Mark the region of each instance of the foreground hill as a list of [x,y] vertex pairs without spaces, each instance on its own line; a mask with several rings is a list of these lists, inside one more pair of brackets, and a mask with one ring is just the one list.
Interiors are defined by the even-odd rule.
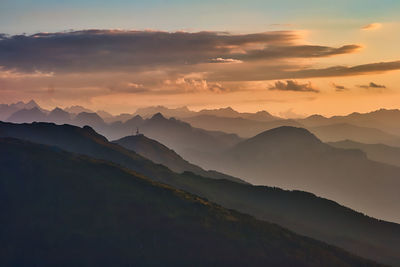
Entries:
[[214,171],[207,171],[196,165],[192,164],[184,159],[174,151],[170,149],[162,144],[141,134],[129,136],[113,141],[113,143],[117,144],[127,149],[134,151],[144,157],[151,160],[156,163],[166,166],[173,171],[178,173],[187,172],[191,172],[197,174],[201,176],[213,178],[218,179],[223,179],[230,180],[241,183],[247,183],[242,180],[234,177],[233,177]]
[[240,177],[244,177],[253,184],[271,185],[291,189],[297,189],[312,192],[318,195],[329,198],[378,218],[400,222],[400,214],[396,211],[400,209],[400,196],[397,189],[400,185],[400,168],[372,161],[368,159],[364,153],[359,150],[350,150],[335,148],[323,143],[306,129],[290,127],[280,127],[260,134],[244,141],[230,149],[218,160],[211,161],[209,168],[213,168],[228,174],[234,174]]
[[381,144],[366,144],[357,142],[350,140],[345,140],[343,141],[333,142],[329,143],[329,145],[340,148],[349,149],[358,149],[366,153],[368,158],[372,160],[377,161],[388,164],[394,165],[400,167],[400,147],[392,147],[387,145]]
[[13,137],[56,146],[65,150],[90,156],[97,159],[104,159],[145,175],[153,180],[162,182],[206,198],[225,207],[235,209],[255,216],[260,219],[277,223],[301,234],[310,236],[341,247],[351,251],[356,254],[392,265],[400,266],[400,260],[398,248],[400,244],[400,234],[399,225],[379,221],[362,215],[328,200],[316,197],[310,193],[285,191],[279,189],[267,187],[259,187],[223,180],[205,178],[188,172],[181,174],[174,173],[167,168],[145,159],[134,152],[108,142],[103,136],[99,135],[89,127],[80,128],[75,126],[65,125],[60,126],[47,123],[24,124],[0,123],[0,136]]
[[50,147],[23,142],[13,139],[0,139],[0,169],[2,226],[0,230],[2,247],[0,260],[3,266],[28,265],[86,266],[133,265],[231,265],[240,266],[247,265],[258,266],[377,266],[377,265],[320,242],[299,236],[275,225],[255,220],[251,217],[226,209],[184,192],[152,182],[132,172],[127,171],[108,163],[74,155]]

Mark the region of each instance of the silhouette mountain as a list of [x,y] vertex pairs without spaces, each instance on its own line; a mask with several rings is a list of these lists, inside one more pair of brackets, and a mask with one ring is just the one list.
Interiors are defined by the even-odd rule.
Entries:
[[64,124],[71,123],[71,114],[59,108],[54,108],[47,116],[46,121],[55,122],[53,123],[60,124]]
[[134,115],[138,115],[142,117],[147,118],[152,117],[154,114],[161,113],[168,117],[176,117],[180,118],[190,116],[191,116],[196,113],[194,112],[189,110],[186,106],[178,108],[169,108],[162,106],[149,106],[151,107],[138,108]]
[[252,138],[243,141],[227,151],[217,159],[210,158],[207,168],[211,168],[228,174],[246,178],[250,183],[282,187],[289,189],[297,189],[312,192],[318,195],[329,198],[378,218],[400,222],[400,215],[396,212],[400,207],[400,196],[395,188],[400,187],[400,168],[372,161],[367,158],[365,154],[359,150],[338,149],[323,143],[307,130],[293,127],[280,127],[262,133]]
[[385,263],[400,266],[400,259],[397,249],[400,243],[400,234],[399,225],[388,223],[367,217],[325,199],[319,198],[309,193],[285,191],[280,189],[261,186],[253,186],[222,179],[218,180],[202,177],[189,172],[178,174],[174,173],[165,167],[152,162],[131,151],[110,143],[102,136],[93,131],[90,127],[81,128],[68,125],[56,125],[48,123],[20,124],[0,123],[0,136],[7,137],[12,137],[55,146],[71,152],[82,154],[95,158],[109,161],[146,176],[152,180],[161,182],[206,198],[223,206],[253,215],[260,219],[280,224],[301,234],[310,236],[341,247],[368,258],[379,260]]
[[74,119],[73,122],[75,125],[80,126],[90,125],[91,127],[100,128],[98,127],[104,128],[106,125],[103,119],[96,113],[80,112],[82,113],[77,114]]
[[30,123],[35,121],[39,122],[40,121],[47,121],[47,114],[42,111],[37,107],[36,107],[29,109],[24,109],[26,108],[17,111],[10,116],[7,120],[8,121],[17,123],[21,123],[25,122]]
[[82,106],[76,105],[73,106],[65,108],[64,109],[66,112],[74,114],[78,114],[83,112],[92,113],[93,113],[93,111]]
[[143,135],[144,134],[138,134],[140,135],[128,136],[112,142],[115,143],[127,149],[134,151],[140,155],[156,163],[166,166],[173,171],[178,173],[187,172],[191,172],[197,174],[201,176],[213,178],[218,179],[223,179],[230,180],[241,183],[247,183],[242,180],[238,178],[233,177],[214,171],[207,171],[198,166],[192,164],[184,159],[174,151],[170,149],[162,144]]
[[335,147],[347,149],[358,149],[366,153],[368,158],[372,160],[380,162],[397,166],[400,166],[400,148],[388,146],[383,144],[366,144],[357,142],[350,140],[343,140],[345,141],[332,142],[327,144]]
[[2,193],[1,197],[2,225],[0,229],[2,246],[2,256],[0,260],[3,266],[30,265],[50,266],[169,265],[208,265],[212,264],[238,266],[248,265],[257,266],[377,266],[379,265],[357,257],[344,251],[317,241],[297,235],[287,230],[266,222],[258,221],[251,217],[222,207],[190,194],[151,181],[135,173],[124,170],[115,165],[64,152],[53,148],[12,139],[1,139],[0,144],[0,175]]
[[400,146],[400,136],[393,135],[385,132],[381,130],[373,128],[369,128],[357,126],[346,123],[342,123],[338,124],[333,124],[322,126],[310,128],[308,129],[312,132],[325,142],[333,142],[340,141],[348,139],[363,143],[367,143],[372,144],[381,143],[396,146]]

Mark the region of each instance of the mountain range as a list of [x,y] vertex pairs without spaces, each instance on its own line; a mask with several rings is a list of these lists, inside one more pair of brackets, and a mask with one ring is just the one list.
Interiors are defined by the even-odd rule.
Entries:
[[[279,224],[296,232],[305,235],[339,246],[359,255],[385,263],[400,266],[400,260],[397,248],[400,243],[400,228],[398,224],[388,223],[371,218],[339,205],[335,202],[320,198],[308,193],[296,191],[285,191],[280,189],[239,183],[235,180],[215,179],[200,176],[190,172],[178,174],[159,164],[155,164],[132,151],[111,143],[88,127],[81,128],[68,125],[59,126],[47,123],[20,124],[0,123],[0,136],[17,138],[58,147],[53,147],[49,150],[57,152],[61,149],[89,156],[97,160],[106,160],[147,177],[156,182],[161,182],[208,199],[225,207],[253,215],[259,219]],[[48,160],[44,160],[44,166],[58,168]],[[34,152],[35,159],[39,161],[42,157],[40,153]],[[73,167],[65,167],[74,178]],[[163,149],[157,152],[164,156]],[[157,151],[159,146],[152,147]],[[166,157],[171,155],[167,150]],[[22,167],[28,165],[20,163]],[[24,157],[25,162],[30,162]],[[8,157],[2,157],[5,161]]]
[[[306,128],[312,132],[324,142],[334,142],[349,139],[357,142],[373,144],[384,144],[392,146],[400,146],[400,128],[396,126],[400,116],[400,111],[383,109],[367,113],[352,113],[346,116],[325,117],[320,115],[313,115],[303,119],[285,119],[272,115],[266,111],[261,111],[253,113],[241,113],[229,107],[217,109],[206,109],[194,112],[186,107],[172,109],[162,106],[139,108],[136,112],[131,114],[125,113],[115,116],[105,111],[94,112],[82,106],[72,106],[64,109],[65,114],[57,116],[48,116],[53,112],[41,108],[33,100],[27,103],[19,102],[15,104],[0,106],[0,117],[11,122],[22,122],[45,121],[60,124],[66,123],[80,126],[89,125],[110,139],[118,139],[128,135],[135,131],[139,120],[136,118],[149,119],[160,112],[165,118],[174,118],[179,121],[190,123],[192,127],[198,128],[212,132],[221,132],[235,134],[243,138],[252,137],[264,131],[283,126],[290,126]],[[175,147],[175,142],[167,143],[169,140],[158,140],[155,133],[152,137],[176,150],[183,154],[182,148]],[[61,108],[57,108],[52,111],[60,112]],[[184,157],[191,157],[190,153],[186,153]]]
[[103,161],[99,161],[58,150],[50,147],[12,139],[0,139],[1,209],[2,227],[0,228],[2,247],[0,260],[3,266],[31,265],[46,266],[53,266],[168,265],[220,265],[241,266],[249,264],[253,266],[379,266],[379,265],[352,255],[342,250],[314,240],[297,235],[283,228],[222,207],[195,196],[162,184],[155,183],[140,175]]

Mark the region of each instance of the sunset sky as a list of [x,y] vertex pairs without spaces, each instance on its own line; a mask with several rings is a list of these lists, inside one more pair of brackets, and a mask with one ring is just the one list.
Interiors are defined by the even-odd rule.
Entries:
[[173,107],[186,106],[194,110],[230,106],[240,111],[266,110],[274,114],[286,117],[302,116],[317,113],[325,115],[345,114],[355,111],[364,112],[382,108],[400,108],[400,0],[325,0],[235,1],[177,1],[79,0],[61,1],[39,0],[0,0],[0,104],[33,99],[46,108],[80,105],[96,110],[101,109],[112,113],[133,112],[139,107],[154,105]]

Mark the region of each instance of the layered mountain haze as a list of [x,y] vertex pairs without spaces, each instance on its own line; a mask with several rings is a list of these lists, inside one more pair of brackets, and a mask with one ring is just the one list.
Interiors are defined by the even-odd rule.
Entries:
[[[58,147],[70,152],[82,154],[98,159],[110,161],[150,177],[158,181],[162,181],[166,183],[171,179],[175,179],[178,174],[173,172],[166,167],[160,164],[155,164],[151,161],[141,156],[135,152],[113,143],[111,143],[103,136],[95,132],[91,127],[87,126],[82,128],[70,125],[57,125],[50,123],[17,124],[0,122],[0,137],[10,137]],[[226,175],[223,178],[238,181],[238,178]],[[219,176],[215,174],[216,179],[221,179],[222,174]]]
[[333,142],[329,143],[329,145],[340,148],[349,149],[358,149],[366,153],[367,157],[372,160],[385,163],[391,165],[400,166],[400,147],[393,147],[382,144],[367,144],[356,142],[349,140],[345,140],[343,141]]
[[322,126],[307,128],[322,140],[326,142],[335,142],[344,140],[348,139],[359,142],[363,143],[374,144],[380,143],[400,147],[400,136],[394,135],[375,128],[370,128],[358,126],[346,123],[339,124],[331,124]]
[[135,112],[135,115],[139,115],[143,117],[150,117],[157,113],[161,113],[167,117],[173,117],[181,119],[186,118],[205,115],[206,116],[213,116],[225,118],[241,118],[253,120],[258,121],[270,121],[280,119],[280,118],[272,115],[265,110],[256,112],[255,113],[239,112],[230,107],[214,109],[204,109],[197,111],[190,110],[188,107],[173,108],[169,108],[162,106],[150,106],[152,107],[140,108]]
[[[181,120],[167,117],[160,113],[147,115],[158,109],[149,108],[143,115],[123,114],[111,117],[103,112],[95,113],[82,107],[75,107],[77,115],[58,108],[48,111],[35,106],[32,111],[24,109],[15,112],[9,119],[20,122],[48,121],[60,124],[88,125],[111,139],[122,146],[115,146],[88,127],[78,128],[71,126],[36,123],[29,125],[0,124],[0,136],[10,136],[56,146],[69,151],[114,162],[162,182],[206,198],[221,205],[255,216],[259,219],[276,223],[296,232],[333,244],[370,259],[396,266],[400,266],[396,248],[400,245],[397,225],[391,226],[374,222],[371,218],[367,219],[353,211],[332,225],[345,210],[338,212],[336,205],[325,204],[313,196],[304,195],[298,200],[295,192],[283,191],[277,195],[267,187],[261,190],[257,187],[238,187],[231,182],[260,184],[309,191],[336,201],[371,216],[396,222],[400,221],[396,214],[398,199],[395,189],[398,185],[399,169],[379,162],[396,165],[396,153],[391,155],[386,148],[380,152],[363,147],[341,144],[345,149],[336,149],[323,143],[306,130],[287,126],[304,127],[303,123],[323,141],[351,139],[372,143],[396,144],[398,137],[378,129],[368,128],[347,123],[329,124],[307,123],[313,118],[320,121],[321,116],[313,116],[303,120],[262,120],[268,115],[261,111],[247,116],[228,108],[197,112],[190,111]],[[268,131],[247,140],[226,132],[236,133],[242,136],[250,136],[264,130]],[[307,219],[304,215],[312,210],[319,219]],[[173,111],[177,113],[189,109],[170,109],[161,107],[166,112]],[[257,114],[261,114],[261,119],[253,119]],[[275,203],[287,203],[278,206],[270,204]],[[361,229],[347,232],[343,229]],[[131,135],[138,130],[140,135]],[[339,234],[331,233],[333,228]],[[219,171],[205,171],[211,169]]]
[[5,120],[11,116],[14,113],[20,110],[25,109],[31,109],[37,107],[39,107],[37,103],[35,101],[31,100],[30,101],[25,103],[25,102],[20,101],[16,103],[10,104],[0,104],[0,120]]
[[47,121],[47,115],[46,113],[42,111],[38,107],[34,107],[30,109],[24,109],[26,108],[17,111],[10,116],[7,120],[10,121],[18,123],[28,122],[28,123],[36,121]]
[[[33,141],[57,146],[69,151],[87,155],[99,159],[105,159],[145,175],[153,180],[162,182],[206,198],[221,205],[253,215],[260,219],[276,223],[304,235],[310,236],[341,247],[368,258],[394,265],[400,266],[400,260],[396,249],[400,242],[400,229],[398,225],[375,220],[348,209],[344,208],[333,202],[318,198],[311,194],[305,193],[285,191],[279,189],[266,187],[257,187],[236,182],[236,178],[230,181],[226,180],[229,176],[209,178],[202,177],[189,172],[177,174],[160,165],[155,164],[145,159],[134,152],[109,143],[105,138],[97,134],[89,127],[80,128],[66,125],[61,126],[45,123],[24,124],[20,125],[7,123],[2,123],[0,129],[0,136],[16,137]],[[152,148],[154,152],[146,152],[161,161],[167,162],[171,152],[165,153],[164,147],[157,143]],[[154,143],[146,138],[137,138],[136,146],[143,149]],[[312,213],[313,217],[305,215]],[[146,141],[143,145],[139,141]]]
[[[157,165],[145,159],[133,152],[107,142],[105,138],[97,134],[89,127],[80,128],[66,125],[60,126],[44,123],[25,124],[21,125],[2,123],[0,129],[0,135],[20,138],[53,145],[74,152],[91,156],[98,159],[105,159],[145,175],[152,180],[162,182],[209,199],[226,207],[249,213],[260,219],[280,224],[298,233],[316,238],[339,246],[359,255],[379,261],[400,266],[400,260],[397,253],[396,248],[400,242],[400,235],[399,226],[370,218],[340,206],[333,202],[318,198],[311,194],[306,193],[285,191],[276,188],[256,187],[233,181],[206,178],[187,172],[181,175],[176,174],[161,165]],[[154,149],[161,149],[158,144]],[[169,155],[163,152],[158,155]],[[306,216],[312,212],[313,216]],[[353,229],[349,231],[345,229]]]
[[0,139],[0,169],[2,224],[1,230],[2,242],[8,243],[2,249],[0,262],[5,265],[53,265],[62,266],[79,265],[84,266],[135,265],[191,265],[228,264],[234,266],[249,264],[256,266],[274,265],[280,266],[379,266],[379,265],[352,255],[340,249],[297,235],[275,225],[259,221],[249,216],[224,208],[192,195],[151,181],[135,173],[122,169],[115,165],[64,152],[50,147],[20,141],[13,139]]
[[144,157],[151,160],[156,163],[161,164],[168,167],[173,171],[179,173],[187,172],[191,172],[201,176],[213,178],[218,179],[223,179],[230,180],[241,183],[246,183],[242,180],[214,171],[206,171],[200,167],[190,163],[177,154],[176,152],[172,150],[160,143],[147,137],[142,134],[132,136],[128,136],[112,142],[115,143],[130,150],[134,151]]
[[237,134],[242,137],[246,137],[248,138],[258,134],[258,133],[278,127],[283,126],[290,126],[301,127],[301,124],[294,120],[284,120],[280,119],[274,120],[259,121],[255,120],[238,117],[234,118],[228,117],[220,117],[213,115],[199,115],[194,117],[184,118],[182,120],[189,123],[194,127],[202,128],[213,131],[220,131]]
[[241,141],[241,138],[234,134],[228,134],[223,132],[213,131],[209,131],[193,127],[189,124],[173,118],[167,119],[160,112],[148,119],[144,119],[138,115],[124,123],[118,122],[109,125],[107,129],[100,132],[110,139],[118,139],[127,135],[131,135],[138,130],[145,135],[175,150],[180,155],[186,159],[197,164],[203,162],[203,158],[220,152]]
[[375,111],[365,113],[361,113],[355,112],[345,116],[331,116],[333,117],[315,116],[316,115],[303,119],[301,119],[298,121],[307,127],[312,127],[323,126],[331,124],[351,124],[357,126],[369,128],[376,128],[391,134],[400,136],[400,127],[398,123],[400,120],[400,109],[380,109]]
[[400,222],[400,217],[396,211],[400,208],[399,203],[400,198],[396,188],[400,185],[400,168],[393,166],[369,160],[365,154],[359,150],[350,150],[335,148],[323,143],[307,130],[301,128],[287,127],[280,127],[262,133],[252,138],[246,140],[234,146],[216,158],[211,158],[206,168],[211,168],[229,174],[234,174],[240,177],[246,177],[247,181],[256,184],[275,186],[290,189],[298,189],[315,193],[321,196],[329,198],[375,217]]

